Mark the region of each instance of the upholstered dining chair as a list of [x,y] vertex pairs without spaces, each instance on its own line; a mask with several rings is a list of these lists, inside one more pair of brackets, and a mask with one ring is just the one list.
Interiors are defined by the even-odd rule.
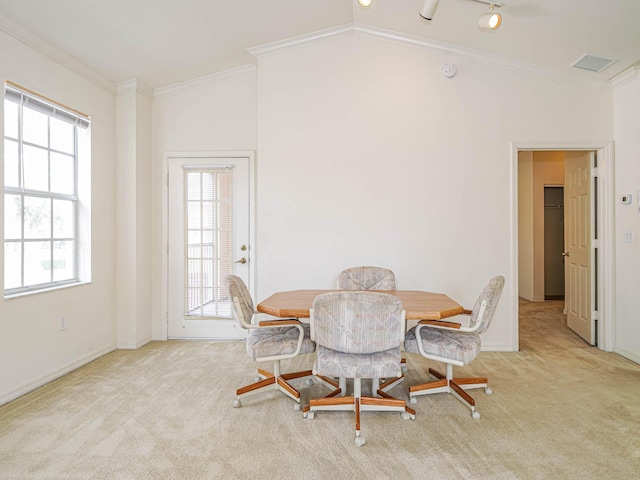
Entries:
[[337,282],[337,290],[396,290],[396,280],[393,271],[382,267],[366,266],[346,268],[339,275]]
[[[354,290],[358,291],[363,290],[397,290],[397,285],[395,275],[393,271],[387,268],[372,266],[359,266],[345,269],[338,275],[337,286],[337,290]],[[405,379],[401,377],[388,382],[383,382],[383,389],[387,391],[394,387]],[[403,356],[402,361],[402,369],[406,372],[406,360]],[[378,390],[376,386],[380,380],[378,379],[372,379],[374,386],[374,390]],[[344,392],[345,382],[341,377],[340,384]]]
[[415,419],[415,412],[407,406],[405,400],[395,399],[381,389],[371,392],[371,396],[362,396],[361,378],[402,377],[400,345],[405,336],[405,313],[401,301],[393,295],[377,292],[342,291],[322,294],[315,299],[310,313],[311,337],[316,343],[317,350],[313,370],[315,374],[331,377],[353,378],[353,395],[340,397],[341,388],[336,389],[324,398],[310,399],[310,404],[303,409],[303,416],[312,420],[318,410],[346,410],[355,412],[356,446],[365,445],[365,438],[361,436],[360,419],[361,412],[375,410],[400,412],[403,419]]
[[465,314],[470,315],[469,326],[454,322],[423,320],[407,332],[404,343],[405,351],[419,354],[426,358],[444,362],[446,366],[446,375],[429,367],[428,374],[436,379],[427,383],[409,386],[410,402],[416,403],[416,396],[444,392],[452,394],[470,409],[474,419],[480,418],[480,413],[475,410],[475,401],[465,390],[484,387],[486,395],[492,393],[486,377],[470,378],[453,377],[453,366],[464,366],[473,361],[480,351],[481,345],[480,334],[486,331],[489,327],[502,292],[505,280],[503,276],[496,276],[490,280],[483,290],[471,311],[465,310]]
[[[289,383],[291,380],[309,377],[313,375],[311,370],[289,373],[281,373],[281,360],[289,359],[301,354],[311,353],[315,351],[315,344],[310,338],[309,324],[303,324],[297,319],[270,320],[253,323],[254,308],[252,299],[244,281],[236,275],[227,275],[224,280],[229,296],[234,317],[240,327],[247,330],[246,347],[248,356],[257,362],[273,361],[273,373],[259,368],[256,382],[236,390],[236,399],[232,405],[237,408],[241,406],[241,398],[270,390],[278,390],[295,400],[294,409],[300,410],[300,392]],[[308,378],[307,383],[311,385],[312,379]]]

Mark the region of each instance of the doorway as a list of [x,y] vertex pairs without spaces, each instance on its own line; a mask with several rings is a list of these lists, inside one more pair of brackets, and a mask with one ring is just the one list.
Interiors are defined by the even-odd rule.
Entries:
[[[544,302],[544,267],[534,263],[536,253],[533,240],[534,230],[533,214],[523,215],[523,210],[533,209],[533,182],[522,181],[523,173],[531,175],[533,170],[533,154],[557,152],[561,155],[571,152],[590,151],[597,157],[597,166],[593,165],[589,173],[597,178],[597,189],[591,210],[597,215],[598,221],[594,227],[596,233],[593,245],[598,250],[594,260],[593,268],[598,274],[593,283],[595,293],[593,301],[592,318],[597,321],[596,330],[599,348],[610,352],[613,348],[613,323],[614,285],[611,280],[614,274],[613,247],[614,243],[613,220],[613,144],[556,145],[512,144],[512,157],[514,164],[512,175],[514,211],[514,221],[513,273],[519,287],[514,291],[513,310],[514,318],[518,319],[520,298],[536,302]],[[559,180],[547,181],[548,186],[564,186],[564,177]],[[514,339],[518,342],[519,331],[516,323],[512,332]],[[543,193],[540,193],[541,210]]]

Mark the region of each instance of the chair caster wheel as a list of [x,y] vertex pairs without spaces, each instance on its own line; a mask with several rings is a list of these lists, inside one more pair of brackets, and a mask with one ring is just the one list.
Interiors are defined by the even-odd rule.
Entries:
[[493,393],[491,389],[488,387],[486,388],[485,389],[485,394],[490,395]]
[[415,397],[411,397],[410,399],[410,403],[415,404],[417,403],[417,398]]
[[308,386],[312,386],[314,383],[312,379],[309,378],[305,380],[305,384]]
[[408,420],[410,419],[410,415],[407,411],[401,413],[401,418],[404,420]]
[[362,446],[366,443],[366,439],[363,437],[357,436],[355,439],[355,443],[358,447]]
[[295,403],[293,407],[294,410],[296,411],[300,411],[301,409],[301,404],[299,403]]
[[477,419],[481,418],[481,414],[479,412],[475,411],[473,412],[472,413],[472,418]]
[[315,417],[315,412],[311,411],[309,411],[305,413],[304,412],[303,417],[309,420],[313,420]]
[[237,408],[241,407],[241,403],[239,399],[238,401],[237,398],[233,403],[233,408]]

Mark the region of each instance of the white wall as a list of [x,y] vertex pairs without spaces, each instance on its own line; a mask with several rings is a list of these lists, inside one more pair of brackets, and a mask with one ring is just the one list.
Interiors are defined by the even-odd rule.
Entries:
[[117,151],[117,183],[116,187],[117,233],[116,312],[117,319],[117,348],[137,348],[151,340],[151,189],[151,99],[139,92],[142,91],[153,92],[135,79],[118,85],[118,91],[116,99]]
[[[615,351],[635,361],[640,363],[640,279],[640,133],[639,123],[640,107],[640,77],[615,89],[614,98],[615,151],[616,159],[615,185],[616,195],[615,207],[616,225],[616,285],[617,289],[616,310],[617,321],[616,326],[616,342]],[[635,232],[635,243],[624,243],[623,233],[630,230]],[[633,205],[623,205],[620,198],[624,194],[633,194]]]
[[[116,335],[114,318],[115,294],[115,203],[114,196],[115,174],[115,104],[113,95],[0,31],[0,78],[7,79],[91,115],[92,122],[91,148],[92,220],[91,235],[92,239],[91,284],[9,299],[0,299],[0,405],[114,348]],[[67,318],[67,331],[58,331],[59,317]]]
[[257,150],[257,90],[255,69],[242,68],[220,75],[197,80],[193,85],[186,84],[178,87],[157,91],[154,97],[152,129],[153,133],[152,200],[152,334],[154,339],[164,339],[166,334],[166,314],[162,309],[166,304],[166,285],[163,281],[163,261],[165,254],[162,240],[166,208],[163,204],[163,189],[165,178],[163,172],[165,156],[168,152],[238,151]]
[[[465,305],[471,305],[488,279],[497,274],[506,275],[507,284],[492,328],[485,335],[483,349],[510,350],[516,347],[513,332],[517,279],[511,278],[511,217],[510,192],[511,172],[510,143],[520,141],[541,142],[582,141],[613,138],[612,92],[597,91],[502,70],[461,58],[455,58],[358,35],[353,35],[260,58],[258,81],[258,297],[262,298],[278,290],[302,288],[333,288],[338,271],[352,265],[375,264],[395,270],[401,288],[441,291]],[[440,73],[444,63],[455,62],[459,74],[448,80]]]

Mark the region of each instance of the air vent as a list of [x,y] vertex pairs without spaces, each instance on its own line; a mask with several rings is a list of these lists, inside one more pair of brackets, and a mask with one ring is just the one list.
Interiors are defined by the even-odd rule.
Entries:
[[601,72],[612,64],[616,62],[616,60],[600,56],[595,55],[588,53],[586,53],[583,55],[570,66],[573,67],[590,71],[595,72]]

